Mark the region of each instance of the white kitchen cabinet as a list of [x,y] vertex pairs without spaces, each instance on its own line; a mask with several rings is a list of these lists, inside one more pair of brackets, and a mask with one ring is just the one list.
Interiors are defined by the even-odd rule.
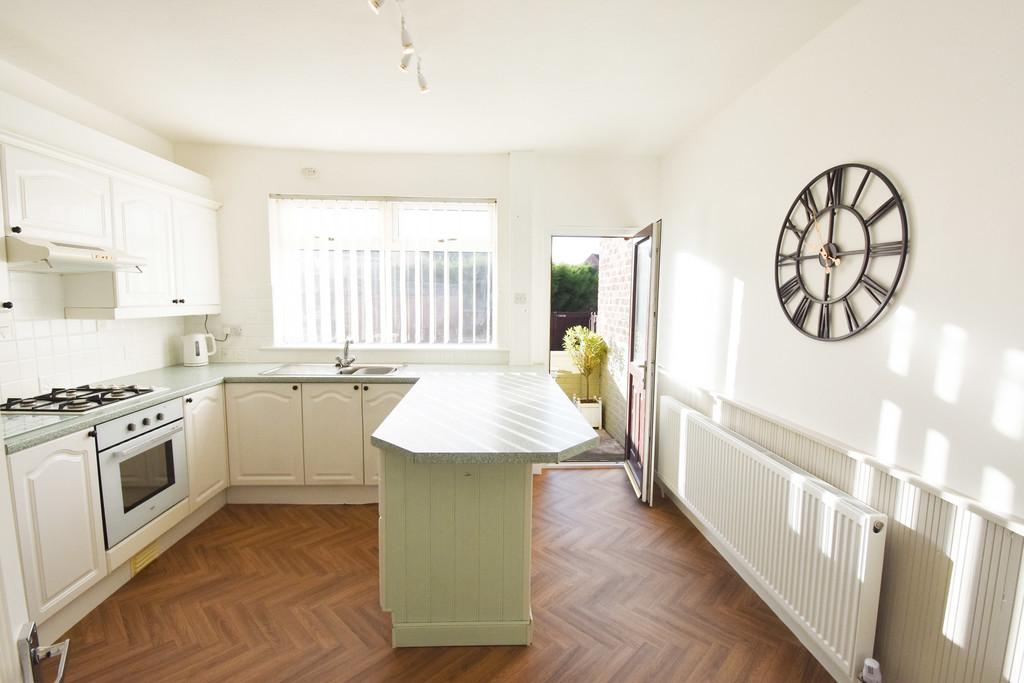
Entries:
[[97,247],[111,247],[113,243],[113,231],[111,213],[111,189],[109,176],[53,157],[11,146],[4,146],[4,175],[8,207],[7,234],[15,233],[27,238],[40,239]]
[[175,197],[168,191],[114,180],[115,221],[115,246],[129,253],[144,256],[147,262],[141,272],[70,274],[64,276],[65,318],[112,319],[216,314],[220,312],[218,244],[216,211],[212,208]]
[[230,481],[231,485],[300,485],[304,483],[302,403],[301,385],[281,383],[228,383],[225,388],[228,434]]
[[219,385],[186,396],[184,400],[184,425],[189,478],[189,492],[190,510],[194,511],[229,486],[227,434],[224,388]]
[[21,554],[30,618],[41,623],[102,578],[107,572],[95,442],[86,430],[8,456]]
[[362,484],[364,475],[363,455],[362,396],[362,384],[323,383],[307,383],[302,385],[302,408],[305,484],[340,485]]
[[[144,257],[147,261],[141,272],[117,272],[116,306],[158,306],[171,305],[176,298],[175,279],[176,258],[171,209],[171,198],[167,193],[156,189],[141,187],[115,179],[113,187],[115,234],[114,246],[130,254]],[[109,273],[100,277],[110,277]]]
[[215,210],[176,198],[173,204],[175,269],[175,297],[186,306],[204,305],[220,305],[220,299],[217,215]]
[[380,480],[380,465],[381,451],[371,443],[370,438],[372,434],[410,389],[412,385],[408,384],[364,384],[362,394],[362,425],[364,476],[363,482],[368,485],[378,485]]

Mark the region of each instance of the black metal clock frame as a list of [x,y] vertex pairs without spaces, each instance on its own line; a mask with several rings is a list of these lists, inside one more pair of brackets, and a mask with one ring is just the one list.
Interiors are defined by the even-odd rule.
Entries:
[[[852,337],[870,326],[884,311],[898,288],[908,258],[909,236],[906,209],[897,189],[885,175],[873,167],[857,163],[836,165],[819,174],[806,185],[790,206],[780,230],[775,257],[775,282],[778,301],[789,322],[805,336],[822,341],[837,341]],[[864,258],[853,284],[839,296],[829,296],[831,272],[825,268],[824,298],[815,296],[805,284],[804,262],[811,260],[822,266],[827,265],[826,256],[837,258],[851,254],[863,254]],[[839,210],[851,212],[857,219],[863,232],[865,249],[846,252],[839,251],[833,242],[835,219]],[[893,242],[872,242],[871,226],[894,210],[898,210],[901,239]],[[865,188],[872,177],[879,179],[889,191],[889,198],[865,215],[858,206]],[[870,261],[875,258],[894,257],[899,258],[894,277],[888,285],[878,282],[867,273]],[[819,219],[828,226],[828,242],[817,255],[803,255],[803,244]],[[849,298],[862,287],[877,306],[871,314],[860,322]],[[832,307],[842,308],[845,320],[846,333],[833,336]],[[826,183],[826,205],[818,209],[812,190],[823,178]],[[787,232],[795,234],[799,240],[796,252],[783,253],[783,245]],[[859,183],[851,201],[845,204],[848,171],[854,171],[854,181]],[[818,309],[818,325],[812,330],[805,329],[813,307]],[[808,222],[801,228],[793,219],[794,212],[802,208]],[[804,295],[791,314],[787,305],[798,294]],[[782,278],[782,274],[789,268],[795,268],[794,276]]]

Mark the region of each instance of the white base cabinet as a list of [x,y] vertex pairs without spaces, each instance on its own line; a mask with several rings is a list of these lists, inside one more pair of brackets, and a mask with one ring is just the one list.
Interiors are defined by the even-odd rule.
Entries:
[[370,437],[411,388],[409,384],[368,384],[363,386],[362,394],[363,422],[362,434],[363,444],[362,449],[364,468],[364,482],[369,485],[378,485],[380,480],[381,462],[382,453],[376,446],[372,445]]
[[189,478],[189,496],[190,510],[195,511],[214,496],[228,487],[229,479],[226,418],[223,386],[219,385],[186,396],[184,400],[184,425]]
[[370,436],[409,390],[412,384],[364,384],[340,382],[295,384],[263,383],[230,383],[226,385],[230,478],[231,485],[376,485],[380,478],[380,451],[370,443]]
[[226,386],[230,481],[231,485],[295,485],[304,483],[302,397],[298,384],[270,383],[231,383]]
[[95,441],[86,430],[8,456],[29,613],[31,619],[41,623],[54,614],[105,576],[107,571]]
[[363,410],[360,384],[308,383],[301,386],[302,398],[303,446],[306,485],[356,485],[364,483],[363,445]]

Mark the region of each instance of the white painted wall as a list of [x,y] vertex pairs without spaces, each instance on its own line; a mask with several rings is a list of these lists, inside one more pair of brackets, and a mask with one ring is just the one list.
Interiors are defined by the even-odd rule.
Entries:
[[530,363],[547,363],[549,338],[551,237],[557,235],[623,236],[632,234],[659,218],[659,162],[654,156],[545,155],[534,155],[530,178],[532,252],[530,282],[529,331]]
[[[631,226],[651,220],[655,205],[657,164],[655,158],[626,158],[548,157],[528,153],[472,155],[363,154],[186,144],[175,147],[179,162],[211,178],[217,199],[225,204],[220,212],[223,314],[211,322],[211,329],[219,334],[222,325],[242,325],[244,335],[224,343],[220,360],[325,360],[334,355],[322,350],[274,350],[269,269],[267,199],[270,194],[493,198],[498,199],[498,301],[497,350],[409,350],[356,348],[360,361],[547,363],[546,346],[551,231],[560,226]],[[320,177],[307,180],[299,171],[304,167],[317,167]],[[526,304],[514,304],[515,293],[526,294]],[[190,326],[201,327],[201,320],[193,320]]]
[[0,59],[0,90],[46,110],[50,114],[62,116],[152,154],[173,161],[173,143],[151,131],[17,67]]
[[[669,394],[685,383],[715,389],[771,414],[846,442],[884,461],[976,498],[993,510],[1024,514],[1024,276],[1014,260],[1024,249],[1024,227],[1015,205],[1024,176],[1024,91],[1018,86],[1024,67],[1018,28],[1024,24],[1024,4],[1007,2],[969,3],[863,0],[667,155],[661,176],[664,217],[662,316],[659,338],[663,386]],[[792,329],[780,310],[774,294],[773,259],[779,225],[795,194],[819,171],[847,160],[864,162],[884,170],[902,191],[909,211],[912,246],[909,268],[894,307],[867,332],[838,344],[811,341]]]

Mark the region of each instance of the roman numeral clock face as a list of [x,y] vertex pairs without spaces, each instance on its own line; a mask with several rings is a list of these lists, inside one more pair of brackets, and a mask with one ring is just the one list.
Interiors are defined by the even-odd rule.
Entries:
[[879,317],[895,293],[905,266],[909,244],[906,211],[898,192],[889,179],[875,169],[859,164],[845,164],[829,169],[812,180],[795,199],[782,225],[776,252],[776,288],[779,301],[788,319],[801,333],[816,339],[831,341],[847,338],[865,329]]

